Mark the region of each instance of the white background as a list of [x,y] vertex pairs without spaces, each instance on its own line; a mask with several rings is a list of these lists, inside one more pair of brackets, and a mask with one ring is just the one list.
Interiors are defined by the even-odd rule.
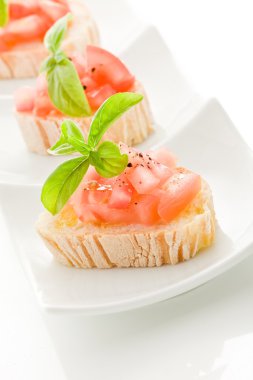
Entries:
[[[0,244],[1,259],[0,274],[0,378],[7,380],[60,380],[64,379],[71,380],[87,379],[92,380],[122,379],[191,380],[199,379],[210,380],[253,380],[253,278],[252,274],[253,256],[221,277],[185,295],[152,307],[111,316],[87,318],[42,315],[37,306],[34,297],[11,247],[4,221],[0,220],[1,239]],[[252,113],[253,73],[253,1],[197,0],[152,1],[128,0],[143,18],[156,24],[161,31],[181,68],[200,93],[217,96],[251,147],[253,147],[253,117]]]

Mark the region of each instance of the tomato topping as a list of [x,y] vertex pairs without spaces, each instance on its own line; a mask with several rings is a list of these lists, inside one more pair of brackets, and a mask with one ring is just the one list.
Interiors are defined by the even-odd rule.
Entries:
[[58,19],[63,17],[64,15],[68,13],[69,9],[69,8],[68,4],[60,3],[50,0],[42,0],[44,1],[40,1],[39,4],[40,9],[45,15],[49,17],[52,22],[55,23]]
[[27,16],[33,14],[37,13],[39,10],[39,5],[38,1],[33,1],[29,0],[25,2],[17,1],[13,1],[15,0],[9,2],[9,12],[10,20],[19,19]]
[[166,191],[162,197],[160,201],[158,211],[160,216],[167,222],[169,222],[175,218],[193,199],[200,190],[201,186],[201,180],[200,176],[183,168],[177,168],[175,173],[170,177],[167,183],[167,187]]
[[132,197],[133,191],[131,186],[123,181],[124,182],[123,184],[121,180],[118,184],[115,184],[112,190],[108,204],[108,207],[111,208],[119,209],[123,209],[127,208],[130,204]]
[[160,148],[160,149],[153,151],[149,151],[147,152],[153,159],[162,164],[168,167],[175,168],[176,164],[176,157],[170,152],[166,149],[164,148]]
[[[92,111],[95,112],[101,105],[104,101],[114,94],[120,91],[126,91],[130,90],[134,82],[134,77],[129,72],[123,63],[113,55],[105,50],[94,46],[88,46],[85,54],[83,55],[77,52],[69,54],[69,56],[75,67],[82,84]],[[45,83],[45,91],[39,96],[43,95],[42,99],[36,99],[34,111],[37,115],[44,116],[52,111],[56,110],[52,103],[48,97],[47,87]],[[0,51],[2,43],[2,50],[6,49],[5,41],[0,39]],[[24,18],[16,21],[19,22],[23,22]],[[39,17],[37,16],[27,16],[30,17]],[[31,35],[35,33],[31,31]],[[31,29],[34,27],[32,24]]]
[[93,110],[97,110],[102,103],[112,95],[116,93],[116,92],[109,84],[103,86],[98,89],[95,89],[91,91],[86,92],[87,97],[89,104],[92,109]]
[[93,46],[88,46],[87,51],[88,71],[92,78],[96,81],[99,86],[102,86],[109,83],[116,92],[122,92],[126,91],[130,89],[134,83],[134,77],[129,71],[119,58],[115,57],[114,55],[107,51],[99,47]]
[[140,194],[148,194],[152,192],[159,184],[160,183],[160,179],[155,176],[150,169],[141,166],[136,166],[133,170],[129,171],[129,173],[127,177],[139,195]]
[[[173,169],[161,164],[155,160],[151,158],[149,154],[141,153],[123,144],[120,147],[122,152],[128,153],[129,159],[129,163],[126,169],[120,176],[108,179],[99,176],[92,167],[89,169],[82,183],[72,197],[70,201],[77,215],[83,222],[115,224],[135,224],[152,225],[158,223],[168,223],[179,215],[189,204],[201,189],[201,181],[200,176],[186,169],[173,167]],[[167,169],[166,178],[164,182],[165,175],[161,167]],[[160,152],[154,152],[154,156],[160,155]],[[167,156],[164,150],[162,157]],[[173,157],[171,153],[168,153],[168,157]]]
[[35,41],[42,41],[46,32],[57,20],[65,15],[69,10],[69,4],[64,0],[60,1],[54,0],[27,0],[25,3],[17,0],[12,0],[9,5],[10,20],[6,26],[0,30],[0,52],[10,49],[19,44]]
[[19,89],[15,91],[14,96],[14,97],[16,104],[16,108],[18,112],[30,112],[32,111],[34,107],[35,93],[35,89],[32,88],[27,86]]
[[50,24],[45,16],[40,16],[35,14],[31,15],[12,21],[10,21],[6,27],[2,32],[1,38],[10,48],[18,43],[29,42],[35,40],[42,39],[46,32],[50,26]]

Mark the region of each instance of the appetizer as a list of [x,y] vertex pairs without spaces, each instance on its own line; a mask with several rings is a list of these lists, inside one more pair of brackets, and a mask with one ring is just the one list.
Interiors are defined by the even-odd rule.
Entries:
[[73,121],[67,119],[62,123],[60,140],[49,150],[53,154],[66,154],[77,153],[81,155],[62,164],[48,177],[42,189],[41,200],[47,211],[42,214],[37,223],[37,230],[47,246],[57,260],[63,264],[80,268],[147,267],[160,266],[164,264],[174,264],[191,258],[200,250],[211,245],[215,234],[215,218],[211,191],[207,183],[197,174],[183,167],[177,167],[174,156],[164,149],[147,152],[141,152],[122,143],[118,145],[109,141],[101,142],[103,135],[116,119],[133,106],[142,101],[142,95],[127,92],[113,95],[103,103],[92,120],[87,141]]
[[[66,116],[72,116],[86,137],[92,116],[103,102],[113,94],[128,91],[145,93],[142,86],[119,59],[109,52],[101,48],[89,45],[80,52],[76,51],[67,56],[61,47],[65,33],[67,29],[70,15],[68,15],[58,21],[48,33],[45,38],[45,44],[52,55],[42,64],[42,74],[37,78],[36,88],[26,87],[18,89],[15,94],[16,111],[17,119],[27,146],[30,151],[40,154],[47,154],[47,150],[56,142],[60,135],[60,126]],[[143,103],[132,109],[116,122],[104,138],[117,142],[122,141],[129,145],[135,145],[145,140],[152,131],[152,120],[148,102],[145,96]]]
[[38,75],[39,69],[42,62],[48,54],[43,44],[43,39],[46,33],[55,22],[69,12],[73,13],[73,19],[69,28],[67,36],[64,45],[65,51],[71,51],[82,48],[89,44],[99,45],[99,39],[96,25],[84,3],[77,0],[70,1],[64,0],[0,0],[0,79],[18,78],[33,77]]

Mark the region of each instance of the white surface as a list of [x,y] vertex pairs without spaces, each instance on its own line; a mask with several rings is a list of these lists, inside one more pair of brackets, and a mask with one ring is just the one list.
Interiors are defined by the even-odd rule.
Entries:
[[[253,376],[252,364],[252,344],[253,313],[252,306],[253,286],[252,271],[253,259],[251,257],[223,276],[183,296],[157,306],[113,316],[90,318],[47,318],[47,323],[68,380],[88,378],[92,380],[109,379],[153,379],[194,380],[199,379],[218,380],[251,380]],[[189,1],[185,0],[166,1],[167,8],[166,12],[163,6],[165,2],[161,0],[151,1],[131,0],[136,8],[142,8],[142,14],[159,23],[173,52],[184,71],[201,90],[217,95],[249,143],[253,148],[253,135],[251,126],[253,121],[251,110],[253,80],[252,19],[252,1],[200,0]],[[1,224],[1,260],[0,277],[1,287],[0,300],[1,304],[0,377],[7,380],[20,379],[64,379],[62,370],[55,356],[48,336],[34,302],[30,288],[27,284],[5,236],[5,232]]]

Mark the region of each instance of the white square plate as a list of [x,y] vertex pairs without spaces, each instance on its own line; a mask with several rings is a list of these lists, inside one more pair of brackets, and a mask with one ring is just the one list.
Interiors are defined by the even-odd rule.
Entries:
[[252,200],[253,186],[253,163],[252,154],[235,129],[218,102],[211,100],[204,105],[200,112],[163,144],[176,152],[182,159],[180,163],[184,164],[203,175],[209,182],[213,191],[218,223],[216,243],[190,261],[174,266],[164,266],[159,268],[96,270],[80,270],[68,268],[56,263],[34,231],[34,222],[42,208],[39,201],[40,186],[2,185],[0,191],[2,206],[16,249],[42,307],[50,311],[79,312],[86,314],[95,314],[115,312],[138,307],[167,299],[187,291],[207,281],[226,270],[249,254],[253,247],[253,204]]
[[244,258],[252,250],[253,212],[253,165],[252,154],[217,101],[213,100],[205,101],[198,97],[179,71],[165,44],[155,29],[151,27],[144,30],[121,54],[130,68],[144,84],[150,98],[157,126],[155,134],[142,146],[145,148],[156,145],[166,145],[181,159],[180,163],[198,172],[206,178],[213,189],[215,206],[219,225],[215,245],[188,262],[174,266],[166,266],[159,268],[99,270],[79,270],[66,268],[55,262],[34,231],[34,224],[39,213],[42,209],[40,202],[40,185],[48,174],[60,160],[50,157],[41,157],[27,152],[18,130],[18,126],[10,112],[12,107],[11,99],[2,99],[0,103],[2,138],[0,145],[0,194],[2,207],[15,247],[42,307],[50,311],[81,312],[85,314],[109,313],[138,307],[167,299],[189,290],[216,276]]

